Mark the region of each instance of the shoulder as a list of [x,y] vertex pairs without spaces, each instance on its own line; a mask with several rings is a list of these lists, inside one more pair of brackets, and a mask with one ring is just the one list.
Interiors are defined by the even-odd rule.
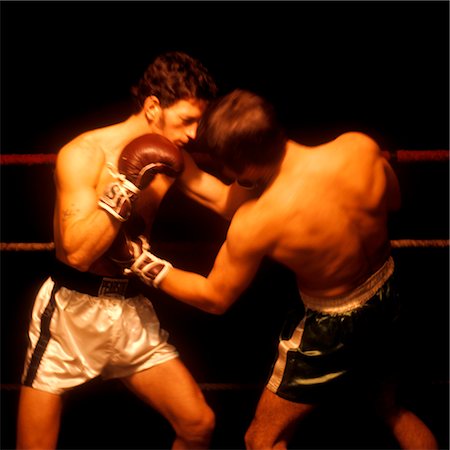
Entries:
[[347,143],[357,147],[378,152],[380,148],[377,142],[373,138],[366,134],[361,132],[352,131],[344,133],[335,139],[335,142],[344,144]]
[[80,135],[61,148],[57,156],[56,164],[57,168],[68,168],[78,169],[81,167],[92,168],[98,166],[102,166],[105,162],[105,155],[101,147],[96,142],[93,132],[88,132]]
[[106,156],[100,145],[97,144],[95,139],[92,138],[92,134],[87,133],[79,136],[64,146],[59,152],[57,156],[55,168],[55,179],[59,187],[72,185],[79,186],[86,185],[93,186],[97,184],[106,164]]
[[274,240],[274,233],[278,228],[272,224],[272,216],[267,208],[262,205],[260,198],[248,201],[241,206],[234,215],[228,231],[227,239],[244,248],[249,252],[254,253],[266,253]]

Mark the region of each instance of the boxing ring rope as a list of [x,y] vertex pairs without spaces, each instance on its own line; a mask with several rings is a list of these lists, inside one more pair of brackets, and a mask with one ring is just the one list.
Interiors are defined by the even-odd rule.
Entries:
[[[449,163],[449,150],[398,150],[396,151],[382,151],[384,157],[392,163],[407,164],[434,163]],[[41,154],[0,154],[0,166],[23,165],[29,166],[36,165],[51,165],[55,163],[56,159],[56,154]],[[446,239],[400,239],[396,240],[391,240],[391,245],[393,249],[416,248],[448,248],[450,241]],[[0,243],[0,251],[14,252],[27,251],[54,251],[54,242],[40,243],[30,243],[20,242]],[[203,391],[243,390],[260,388],[261,386],[253,384],[219,383],[198,383]],[[14,391],[20,388],[20,384],[0,384],[0,390],[5,391]],[[435,380],[432,384],[448,384],[450,380]]]
[[[444,248],[449,247],[449,240],[439,240],[435,239],[431,240],[421,239],[423,240],[407,239],[402,239],[398,240],[391,240],[391,248]],[[0,243],[0,251],[50,251],[54,250],[54,242],[49,242],[47,243]]]
[[[383,156],[392,163],[408,164],[427,163],[438,163],[449,162],[449,150],[397,150],[395,151],[382,151]],[[29,166],[33,165],[54,164],[56,160],[56,154],[40,153],[38,154],[0,154],[0,165],[25,165]],[[392,248],[442,248],[449,247],[449,240],[428,240],[400,239],[391,241]],[[44,243],[25,243],[0,243],[0,251],[52,251],[54,248],[54,242]]]
[[[406,163],[441,162],[449,162],[449,150],[397,150],[395,151],[382,151],[383,156],[391,162]],[[27,165],[54,164],[57,154],[46,154],[41,153],[37,154],[0,154],[0,165]]]

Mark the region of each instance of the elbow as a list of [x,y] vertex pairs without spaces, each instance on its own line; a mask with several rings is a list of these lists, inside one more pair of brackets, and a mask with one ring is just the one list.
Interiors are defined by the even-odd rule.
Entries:
[[74,253],[66,253],[66,260],[68,265],[74,268],[79,271],[84,272],[88,271],[92,262],[86,258],[83,258],[81,254],[77,252],[72,252]]
[[95,253],[92,248],[87,248],[81,244],[72,242],[67,239],[62,239],[60,244],[58,253],[63,257],[63,259],[68,265],[81,272],[87,272],[90,268],[92,264],[98,257]]
[[87,272],[90,266],[91,265],[83,261],[76,257],[70,256],[68,257],[67,258],[67,263],[72,267],[81,272]]
[[225,298],[222,296],[218,297],[211,297],[208,299],[204,310],[211,314],[216,315],[221,315],[225,314],[233,303],[235,299],[231,298]]

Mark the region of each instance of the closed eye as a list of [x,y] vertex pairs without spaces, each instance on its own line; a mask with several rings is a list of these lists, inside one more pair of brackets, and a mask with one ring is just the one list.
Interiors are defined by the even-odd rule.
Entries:
[[197,118],[187,117],[181,117],[180,115],[180,120],[186,125],[190,125],[195,123],[199,121],[198,120]]

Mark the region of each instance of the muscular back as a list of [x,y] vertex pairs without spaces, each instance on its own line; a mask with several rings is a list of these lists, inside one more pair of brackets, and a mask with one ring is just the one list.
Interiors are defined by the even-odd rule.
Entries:
[[339,295],[355,287],[381,266],[389,253],[389,242],[387,233],[388,191],[397,189],[392,183],[390,169],[380,153],[378,146],[367,136],[357,133],[347,133],[329,143],[313,148],[304,147],[289,141],[287,152],[278,178],[255,205],[256,216],[262,214],[266,225],[263,232],[270,235],[273,244],[269,251],[269,255],[295,272],[302,290],[310,295],[323,296]]

